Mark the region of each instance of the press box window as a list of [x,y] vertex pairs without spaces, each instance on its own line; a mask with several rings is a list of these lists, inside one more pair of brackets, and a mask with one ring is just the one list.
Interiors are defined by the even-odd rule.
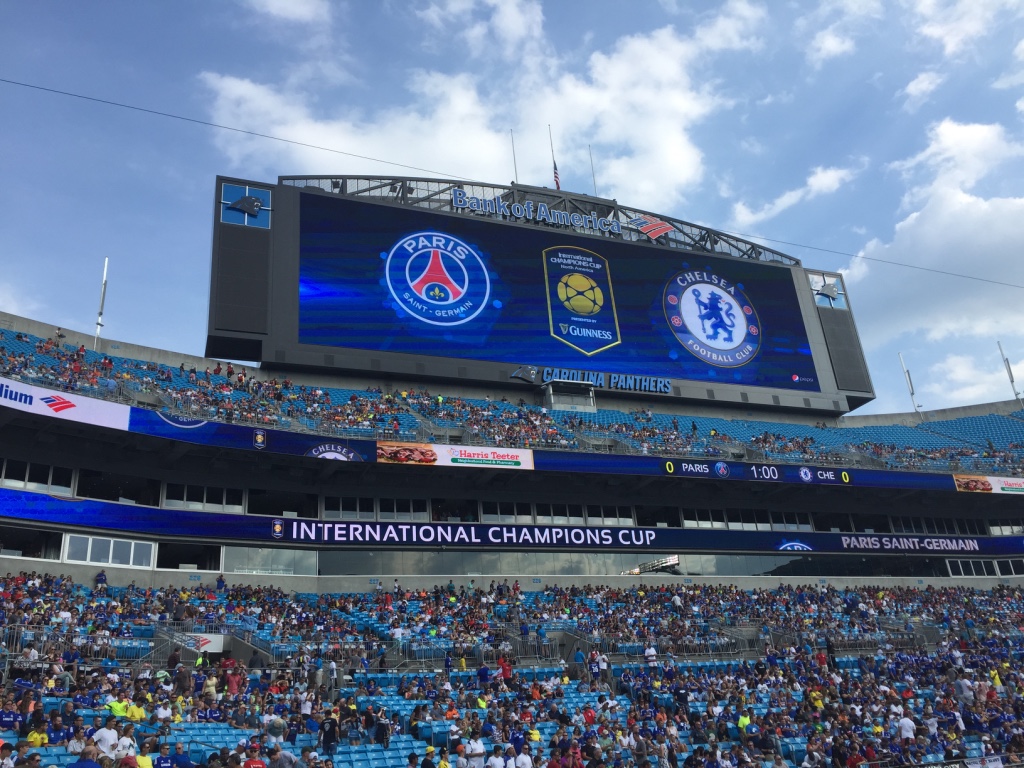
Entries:
[[62,495],[71,495],[73,473],[70,468],[51,466],[47,464],[34,463],[0,458],[0,476],[3,480],[3,485],[15,488],[22,488],[32,491],[54,493]]
[[3,469],[3,484],[8,487],[19,488],[25,488],[25,484],[28,467],[28,462],[8,459],[4,462]]
[[539,503],[535,505],[537,521],[540,524],[552,524],[584,525],[583,505]]
[[996,571],[995,562],[990,560],[946,560],[951,576],[978,577],[993,577],[997,575]]
[[482,521],[486,523],[529,524],[533,523],[533,516],[530,504],[522,502],[486,502],[481,503],[482,513]]
[[429,521],[426,499],[407,499],[379,498],[379,520],[420,521]]
[[65,561],[72,562],[85,562],[102,565],[130,566],[148,568],[152,565],[153,544],[147,542],[69,535]]
[[108,472],[85,469],[79,469],[77,495],[82,497],[131,504],[159,507],[161,487],[160,481]]
[[324,520],[333,520],[372,521],[376,518],[373,498],[361,497],[341,497],[325,496],[324,501]]
[[633,526],[633,514],[631,506],[595,505],[587,505],[587,521],[589,526]]
[[169,508],[178,508],[216,512],[227,512],[241,514],[243,510],[243,493],[242,489],[237,489],[168,483],[166,486],[164,507]]

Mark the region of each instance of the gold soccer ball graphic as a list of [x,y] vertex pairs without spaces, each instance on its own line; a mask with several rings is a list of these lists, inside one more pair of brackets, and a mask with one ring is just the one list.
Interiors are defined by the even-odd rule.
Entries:
[[593,279],[586,275],[578,273],[573,273],[562,276],[557,286],[557,296],[567,310],[581,316],[593,315],[599,312],[603,306],[604,298],[602,290]]

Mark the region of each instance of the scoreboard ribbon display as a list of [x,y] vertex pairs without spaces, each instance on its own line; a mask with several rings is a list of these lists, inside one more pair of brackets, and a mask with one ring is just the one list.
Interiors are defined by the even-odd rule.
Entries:
[[642,475],[732,481],[746,481],[816,485],[946,491],[955,491],[957,487],[952,475],[845,467],[807,465],[759,464],[712,459],[655,457],[651,456],[619,456],[599,454],[573,454],[568,452],[534,451],[534,457],[536,470],[586,473]]

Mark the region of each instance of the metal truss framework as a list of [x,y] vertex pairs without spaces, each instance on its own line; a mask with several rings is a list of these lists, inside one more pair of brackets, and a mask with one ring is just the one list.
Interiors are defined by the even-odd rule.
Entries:
[[[515,184],[505,186],[453,180],[417,178],[389,178],[358,176],[337,176],[301,177],[290,176],[278,178],[282,185],[317,189],[342,196],[363,197],[437,211],[509,221],[618,239],[628,242],[644,243],[656,247],[680,249],[794,267],[802,266],[798,259],[750,241],[696,224],[621,205],[616,201],[544,188]],[[603,232],[598,230],[515,218],[501,214],[452,207],[452,189],[464,190],[467,196],[488,199],[498,198],[507,204],[544,203],[552,210],[589,216],[595,211],[600,217],[620,223],[621,233]],[[629,222],[642,216],[649,216],[672,225],[672,230],[652,240]]]

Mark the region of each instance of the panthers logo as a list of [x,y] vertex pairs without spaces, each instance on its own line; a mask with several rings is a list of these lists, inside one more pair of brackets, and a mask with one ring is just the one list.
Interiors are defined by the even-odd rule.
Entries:
[[675,274],[665,287],[663,305],[669,328],[678,341],[694,356],[715,367],[732,368],[743,366],[755,358],[761,347],[761,325],[752,303],[743,291],[743,286],[709,271],[693,270]]

